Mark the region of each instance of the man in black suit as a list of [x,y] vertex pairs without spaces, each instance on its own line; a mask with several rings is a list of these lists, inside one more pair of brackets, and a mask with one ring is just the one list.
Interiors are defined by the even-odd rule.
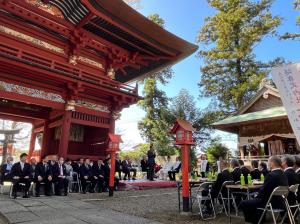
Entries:
[[4,181],[10,181],[11,177],[10,178],[11,169],[13,165],[13,157],[9,156],[6,161],[7,161],[7,162],[1,165],[0,170],[0,185],[2,185]]
[[90,165],[90,159],[86,158],[84,163],[80,168],[80,170],[79,170],[82,187],[83,194],[85,194],[87,189],[88,183],[89,182],[91,182],[91,187],[89,191],[90,193],[94,193],[96,191],[94,191],[96,183],[96,178],[95,180],[92,176],[92,169]]
[[[286,176],[281,168],[281,162],[280,158],[276,156],[271,156],[268,161],[271,172],[267,176],[263,185],[260,189],[258,194],[256,198],[249,200],[245,200],[240,203],[240,207],[243,211],[246,222],[254,223],[258,223],[258,222],[263,211],[256,209],[260,207],[264,207],[274,189],[279,186],[288,186],[288,181]],[[276,199],[272,201],[273,208],[282,208],[283,204],[284,204],[282,200],[278,198],[273,198]]]
[[[106,190],[109,189],[109,185],[110,173],[111,163],[111,159],[109,158],[107,158],[104,164],[104,174],[105,186]],[[116,176],[114,179],[114,185],[115,189],[117,187],[119,183],[119,180]]]
[[148,177],[151,182],[152,180],[153,182],[154,178],[155,171],[154,171],[156,163],[155,162],[156,154],[153,148],[153,146],[154,145],[150,144],[150,148],[147,153],[148,159]]
[[236,182],[240,181],[241,173],[240,165],[238,160],[236,159],[232,159],[231,162],[231,166],[233,170],[231,173],[233,178],[233,181]]
[[122,164],[122,162],[119,157],[119,154],[116,154],[115,170],[116,173],[117,171],[119,179],[121,179]]
[[23,198],[29,198],[29,196],[28,192],[30,187],[31,181],[31,169],[30,164],[26,162],[27,158],[27,154],[26,153],[22,153],[20,156],[20,162],[15,163],[12,167],[11,170],[11,176],[13,184],[13,187],[12,192],[13,198],[16,198],[17,196],[17,192],[19,189],[20,182],[21,183],[25,184],[24,194]]
[[250,170],[244,165],[244,161],[243,160],[239,160],[239,161],[241,172],[245,178],[245,184],[248,184],[248,177],[247,179],[248,175],[249,173],[250,175]]
[[82,158],[80,158],[79,161],[75,162],[72,166],[73,167],[73,171],[77,173],[78,175],[79,173],[80,168],[84,163],[84,159]]
[[[284,155],[281,160],[282,160],[282,166],[284,170],[284,174],[286,175],[288,181],[288,185],[291,186],[297,184],[299,184],[299,178],[294,169],[295,159],[293,156],[289,155]],[[289,193],[288,198],[289,203],[290,205],[294,205],[296,202],[296,195],[293,193]]]
[[104,164],[102,160],[98,160],[98,162],[93,163],[92,170],[92,177],[95,181],[97,185],[98,182],[98,193],[101,193],[104,189]]
[[59,196],[63,195],[61,193],[62,189],[66,197],[68,193],[68,179],[66,178],[67,174],[66,168],[64,164],[64,158],[60,157],[58,161],[59,162],[54,163],[54,165],[52,165],[53,179],[53,180],[55,184],[55,195]]
[[260,180],[261,173],[258,168],[258,161],[256,160],[252,160],[251,162],[252,168],[252,172],[251,170],[250,174],[253,180],[255,179],[256,180]]
[[42,162],[41,162],[36,165],[35,172],[35,176],[34,180],[36,185],[36,197],[39,197],[40,195],[40,187],[41,183],[44,183],[45,185],[45,194],[46,196],[50,196],[51,188],[53,179],[53,175],[51,166],[48,163],[48,162],[45,155],[42,159]]

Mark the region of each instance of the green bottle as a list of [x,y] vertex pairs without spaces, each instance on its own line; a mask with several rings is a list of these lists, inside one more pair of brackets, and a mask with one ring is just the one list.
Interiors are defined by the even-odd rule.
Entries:
[[248,183],[248,185],[252,185],[252,178],[250,174],[249,173],[247,177]]
[[265,179],[265,178],[263,174],[261,174],[260,179],[263,183]]
[[240,181],[241,185],[245,185],[245,178],[243,174],[241,174],[240,179]]

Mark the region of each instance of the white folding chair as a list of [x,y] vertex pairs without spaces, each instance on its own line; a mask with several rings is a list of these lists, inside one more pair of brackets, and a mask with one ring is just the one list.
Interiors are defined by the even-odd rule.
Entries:
[[[214,219],[216,218],[216,214],[214,204],[211,195],[211,189],[212,183],[210,182],[205,182],[207,183],[202,183],[199,187],[196,194],[196,198],[198,203],[199,209],[199,213],[203,221],[204,220]],[[203,214],[203,207],[207,201],[209,201],[212,207],[212,216],[208,217],[205,218]],[[208,190],[208,195],[206,195],[206,196],[202,194],[204,190]]]
[[[290,210],[295,209],[294,213],[293,214],[294,220],[297,217],[298,213],[300,210],[300,206],[297,198],[299,186],[299,184],[294,184],[296,185],[291,185],[289,188],[289,194],[294,194],[296,198],[296,200],[293,204],[289,204],[289,207],[292,209]],[[286,212],[284,218],[283,216],[283,221],[284,221],[287,215],[287,214]]]
[[224,190],[225,188],[227,192],[226,185],[233,185],[235,184],[234,181],[225,181],[222,185],[222,186],[218,194],[217,201],[221,201],[223,209],[224,209],[226,216],[228,216],[227,208],[226,207],[228,204],[228,200],[231,201],[232,201],[235,211],[235,212],[237,216],[238,212],[237,206],[235,200],[235,199],[232,194],[231,192],[229,199],[228,197],[224,197],[222,193]]
[[[267,212],[271,212],[274,224],[277,224],[277,219],[281,212],[287,213],[289,220],[291,224],[295,224],[294,218],[292,213],[288,202],[287,197],[289,193],[289,187],[287,186],[280,186],[276,188],[275,188],[271,194],[264,208],[257,208],[258,210],[262,210],[263,212],[258,223],[259,224],[261,224],[265,215]],[[285,209],[277,209],[272,206],[271,202],[275,197],[280,198],[282,199],[285,207]],[[275,218],[275,213],[278,213],[278,216],[276,217]],[[282,222],[283,224],[284,219],[283,217],[281,224]]]

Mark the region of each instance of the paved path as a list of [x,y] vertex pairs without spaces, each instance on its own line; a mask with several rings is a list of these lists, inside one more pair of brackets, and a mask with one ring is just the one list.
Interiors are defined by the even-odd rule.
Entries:
[[56,224],[60,223],[65,224],[91,224],[95,223],[114,224],[118,223],[123,224],[123,223],[138,224],[160,224],[156,222],[136,216],[126,214],[108,209],[101,205],[95,205],[81,201],[77,199],[69,197],[45,197],[25,199],[16,199],[14,200],[10,199],[6,196],[0,195],[0,212],[8,221],[8,223],[35,224]]

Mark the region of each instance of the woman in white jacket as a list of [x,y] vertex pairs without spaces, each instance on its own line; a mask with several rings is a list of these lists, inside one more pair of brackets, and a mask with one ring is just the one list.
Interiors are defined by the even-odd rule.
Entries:
[[171,161],[171,157],[169,156],[167,156],[167,160],[165,164],[161,170],[160,171],[160,179],[163,180],[167,180],[168,176],[168,171],[170,171],[171,170],[173,166],[173,162]]

